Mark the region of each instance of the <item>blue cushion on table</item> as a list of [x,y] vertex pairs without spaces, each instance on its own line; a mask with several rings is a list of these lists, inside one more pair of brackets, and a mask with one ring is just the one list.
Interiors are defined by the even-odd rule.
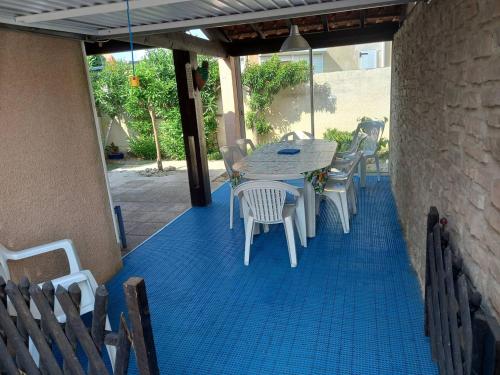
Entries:
[[291,148],[287,149],[282,149],[277,152],[279,154],[284,154],[291,155],[296,154],[300,152],[300,149],[294,149]]

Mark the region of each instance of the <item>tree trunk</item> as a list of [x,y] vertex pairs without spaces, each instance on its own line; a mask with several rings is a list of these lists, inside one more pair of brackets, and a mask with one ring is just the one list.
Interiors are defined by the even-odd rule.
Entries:
[[151,119],[152,124],[155,143],[156,149],[158,170],[163,171],[163,167],[161,157],[161,153],[159,141],[157,125],[156,121],[156,117],[154,109],[150,108],[149,112]]

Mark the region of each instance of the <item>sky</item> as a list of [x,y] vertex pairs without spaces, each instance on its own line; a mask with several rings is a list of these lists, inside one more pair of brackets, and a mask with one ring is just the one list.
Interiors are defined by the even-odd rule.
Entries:
[[[117,60],[130,62],[131,60],[131,55],[130,50],[126,52],[115,53],[111,55]],[[138,61],[142,60],[145,56],[147,50],[134,50],[134,61]],[[200,38],[204,39],[208,39],[203,32],[199,29],[192,29],[194,30],[189,30],[187,33]]]

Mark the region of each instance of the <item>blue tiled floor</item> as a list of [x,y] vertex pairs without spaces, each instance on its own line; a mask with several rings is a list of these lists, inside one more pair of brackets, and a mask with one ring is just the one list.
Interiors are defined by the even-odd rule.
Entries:
[[343,235],[337,214],[329,203],[323,204],[318,221],[316,238],[308,240],[308,248],[298,247],[298,268],[290,268],[283,226],[276,226],[268,233],[255,238],[249,267],[243,265],[244,231],[240,219],[231,232],[228,227],[228,185],[223,186],[213,194],[213,204],[206,208],[193,208],[155,235],[124,259],[124,269],[109,283],[111,316],[116,318],[121,310],[125,310],[121,285],[130,276],[143,276],[146,280],[161,374],[406,374],[436,374],[437,370],[431,360],[428,340],[423,334],[423,306],[417,280],[409,262],[388,178],[381,181],[368,177],[367,187],[359,192],[359,213],[352,221],[351,234]]

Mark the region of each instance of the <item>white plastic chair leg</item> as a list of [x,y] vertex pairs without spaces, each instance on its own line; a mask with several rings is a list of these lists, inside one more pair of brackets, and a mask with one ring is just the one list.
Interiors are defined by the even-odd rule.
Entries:
[[349,233],[350,230],[349,225],[349,212],[347,198],[347,194],[344,190],[344,192],[339,193],[342,209],[341,216],[343,216],[344,224],[344,232],[345,234]]
[[379,158],[377,154],[375,154],[374,157],[376,165],[377,173],[378,177],[377,179],[379,182],[381,178],[380,171],[380,163]]
[[230,229],[233,229],[233,225],[234,207],[234,192],[232,186],[230,189]]
[[293,220],[292,217],[287,217],[285,218],[284,219],[284,226],[287,242],[288,248],[291,267],[293,268],[297,266],[297,259],[295,243],[293,224]]
[[354,184],[352,183],[349,189],[349,193],[352,210],[353,214],[356,215],[357,213],[357,208],[356,195],[355,191]]
[[247,223],[245,229],[245,248],[244,259],[244,263],[247,267],[249,265],[250,251],[250,247],[252,240],[253,236],[253,232],[254,220],[251,216],[247,218]]
[[294,216],[295,222],[301,243],[302,247],[307,247],[307,234],[306,227],[305,208],[304,201],[303,197],[298,197],[297,203]]
[[364,188],[366,187],[366,159],[364,155],[363,158],[362,156],[359,163],[360,179],[360,186]]

